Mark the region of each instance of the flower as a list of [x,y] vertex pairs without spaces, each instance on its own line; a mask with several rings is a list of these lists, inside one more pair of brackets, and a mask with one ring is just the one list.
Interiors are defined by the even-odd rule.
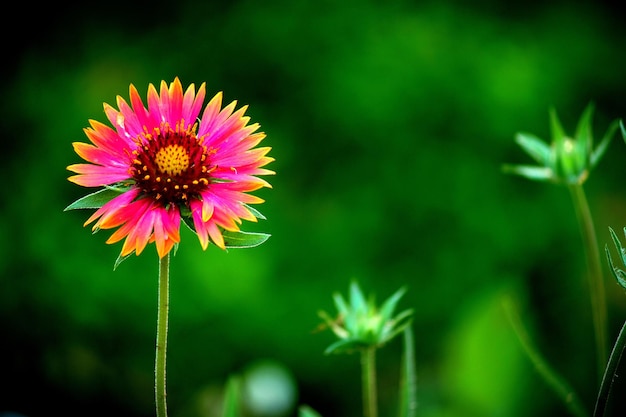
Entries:
[[257,176],[275,173],[262,167],[274,160],[266,155],[271,148],[257,146],[266,135],[258,131],[259,123],[248,124],[250,118],[244,115],[247,105],[235,111],[236,100],[222,109],[222,92],[216,94],[209,102],[200,116],[205,96],[205,83],[196,91],[193,83],[184,92],[180,80],[176,78],[169,86],[162,80],[159,92],[151,83],[148,89],[146,109],[135,86],[129,85],[130,105],[121,96],[116,97],[118,110],[105,103],[104,111],[113,128],[94,120],[90,120],[91,127],[83,129],[91,143],[73,142],[74,151],[88,163],[69,165],[67,169],[77,174],[69,177],[70,181],[85,187],[106,187],[100,191],[79,200],[67,208],[99,208],[86,222],[85,226],[95,221],[93,230],[118,228],[107,240],[110,245],[125,238],[120,257],[141,253],[148,243],[155,243],[159,257],[164,257],[180,240],[181,218],[196,233],[203,249],[207,248],[210,240],[223,250],[226,246],[223,233],[238,232],[242,220],[255,221],[263,216],[247,204],[263,203],[262,199],[248,193],[263,187],[272,187],[269,183]]
[[333,332],[340,339],[328,347],[325,352],[330,353],[334,352],[339,353],[369,347],[380,347],[392,339],[410,325],[410,318],[413,313],[411,309],[405,310],[394,317],[394,311],[399,300],[405,292],[404,288],[400,289],[383,302],[379,309],[375,304],[372,297],[367,302],[357,282],[353,281],[350,286],[349,304],[339,293],[332,294],[339,315],[335,320],[326,312],[320,310],[319,315],[325,323]]
[[546,180],[561,184],[568,184],[572,185],[581,184],[588,178],[589,173],[597,164],[607,149],[618,126],[616,120],[611,124],[598,146],[593,149],[593,136],[591,125],[593,106],[589,103],[580,118],[573,138],[566,135],[554,110],[550,109],[550,122],[552,143],[548,144],[532,134],[519,132],[516,136],[516,142],[541,166],[515,165],[504,165],[504,171],[520,175],[533,180]]

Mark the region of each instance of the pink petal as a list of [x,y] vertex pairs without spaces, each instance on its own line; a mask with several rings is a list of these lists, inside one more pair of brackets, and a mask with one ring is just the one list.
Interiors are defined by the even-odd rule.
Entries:
[[[177,76],[174,81],[170,85],[169,90],[167,95],[169,99],[169,103],[167,107],[169,119],[168,119],[170,123],[174,128],[176,123],[180,121],[182,117],[183,97],[183,93],[182,86],[180,81]],[[180,127],[184,129],[185,125]],[[163,91],[161,93],[163,96]]]
[[136,115],[138,119],[138,123],[143,127],[152,127],[154,124],[151,119],[149,114],[143,103],[135,86],[131,84],[129,90],[130,99],[133,110]]
[[195,199],[191,201],[190,206],[192,218],[197,236],[204,251],[208,246],[209,240],[205,222],[202,218],[202,207],[203,203],[199,200]]
[[168,92],[168,87],[166,81],[161,81],[160,86],[159,102],[159,106],[161,117],[161,121],[167,121],[171,122],[171,119],[169,118],[170,102],[170,98]]
[[207,223],[207,229],[212,241],[219,247],[222,249],[225,249],[225,244],[222,233],[220,231],[217,226],[214,222],[211,222]]
[[76,142],[72,144],[75,151],[80,157],[89,162],[100,165],[106,165],[122,167],[128,167],[126,160],[120,160],[119,156],[112,154],[107,150],[88,144],[80,142]]
[[139,193],[139,189],[133,188],[128,191],[114,198],[106,203],[91,216],[84,224],[84,226],[99,218],[98,222],[93,227],[94,231],[99,228],[104,224],[108,226],[103,228],[111,228],[123,223],[126,217],[126,213],[120,210],[127,206],[136,198]]
[[67,167],[67,169],[81,175],[74,175],[69,177],[68,180],[84,187],[96,187],[108,185],[129,179],[128,169],[122,168],[116,168],[108,166],[101,166],[89,164],[74,164]]
[[193,125],[201,111],[204,100],[205,94],[205,82],[200,87],[194,99],[193,83],[189,86],[187,90],[183,102],[182,117],[187,124]]
[[121,157],[125,156],[127,149],[134,145],[132,141],[124,137],[120,137],[116,131],[109,127],[99,122],[90,119],[91,128],[85,128],[84,131],[87,136],[93,144],[100,148],[105,149],[111,153]]
[[164,118],[161,112],[161,108],[159,96],[153,84],[150,84],[148,88],[148,96],[147,94],[148,108],[150,118],[154,124],[153,128],[157,126],[164,120]]
[[130,106],[126,102],[121,96],[117,96],[117,104],[120,111],[124,118],[125,125],[124,125],[127,136],[134,138],[143,132],[143,125],[139,120],[136,114]]

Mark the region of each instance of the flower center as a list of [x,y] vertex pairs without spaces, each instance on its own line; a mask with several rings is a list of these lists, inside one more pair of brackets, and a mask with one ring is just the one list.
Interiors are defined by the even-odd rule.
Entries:
[[179,175],[186,171],[189,166],[189,155],[183,146],[179,145],[169,145],[159,150],[155,157],[155,161],[159,170],[163,173],[169,175]]
[[144,194],[161,202],[165,205],[172,203],[177,204],[186,204],[189,198],[196,196],[208,187],[211,182],[210,174],[215,168],[210,161],[210,156],[216,151],[206,147],[196,135],[196,126],[189,126],[183,130],[184,121],[180,121],[173,130],[169,124],[165,123],[151,131],[146,131],[136,138],[138,146],[132,153],[132,163],[129,169],[131,175]]

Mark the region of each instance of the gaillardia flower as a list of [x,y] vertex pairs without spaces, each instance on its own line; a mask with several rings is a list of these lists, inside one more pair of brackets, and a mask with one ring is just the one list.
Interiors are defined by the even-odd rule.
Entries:
[[89,163],[70,165],[67,169],[77,174],[69,177],[70,181],[85,187],[105,187],[102,191],[83,198],[83,204],[75,203],[67,208],[99,208],[84,224],[95,222],[92,230],[118,228],[106,242],[115,243],[125,238],[120,256],[125,257],[135,252],[138,256],[148,243],[155,242],[159,257],[164,257],[180,240],[180,227],[181,219],[195,231],[203,249],[207,248],[210,240],[220,248],[225,248],[224,233],[238,232],[242,219],[254,221],[263,216],[248,205],[264,201],[248,193],[263,187],[272,187],[269,183],[257,176],[275,173],[262,167],[274,160],[267,156],[270,147],[256,147],[265,137],[257,123],[248,125],[249,117],[244,115],[247,105],[236,111],[235,101],[222,109],[222,93],[216,94],[202,110],[206,87],[204,82],[196,92],[193,83],[184,91],[178,77],[169,86],[162,80],[159,93],[152,83],[148,89],[146,109],[135,87],[130,85],[130,105],[121,96],[116,97],[118,110],[105,103],[104,111],[112,127],[90,119],[90,127],[84,130],[91,144],[78,142],[72,144],[76,153]]

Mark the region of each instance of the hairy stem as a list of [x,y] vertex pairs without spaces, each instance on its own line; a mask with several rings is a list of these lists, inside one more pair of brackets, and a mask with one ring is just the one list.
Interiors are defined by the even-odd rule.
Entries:
[[169,253],[160,259],[159,268],[158,305],[157,326],[156,356],[155,365],[155,381],[156,411],[157,417],[167,417],[166,392],[166,359],[167,339],[168,321],[169,299]]

